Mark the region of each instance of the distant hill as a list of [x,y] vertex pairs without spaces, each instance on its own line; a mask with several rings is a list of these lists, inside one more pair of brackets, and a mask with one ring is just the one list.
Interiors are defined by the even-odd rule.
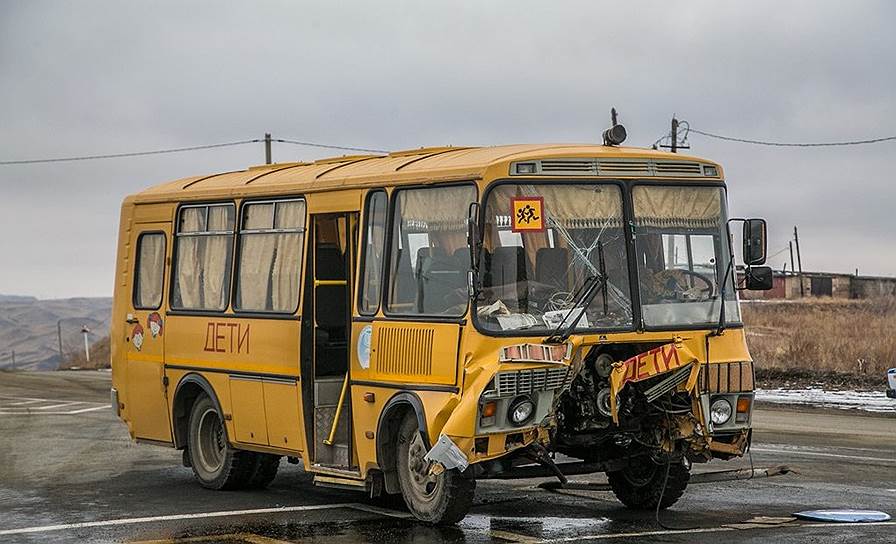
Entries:
[[33,297],[12,295],[0,295],[0,368],[10,367],[12,362],[11,352],[15,350],[16,368],[35,370],[50,370],[58,368],[60,364],[59,344],[57,334],[57,323],[61,320],[63,354],[67,361],[78,353],[83,354],[83,336],[80,329],[86,325],[91,331],[87,338],[91,344],[109,335],[109,324],[112,298],[79,298],[40,300]]

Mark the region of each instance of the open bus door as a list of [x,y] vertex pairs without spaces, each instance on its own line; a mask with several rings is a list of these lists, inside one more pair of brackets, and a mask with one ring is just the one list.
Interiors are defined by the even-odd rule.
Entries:
[[352,443],[352,424],[349,389],[349,354],[351,323],[351,300],[357,231],[358,213],[341,213],[311,214],[305,285],[305,303],[303,325],[303,401],[311,465],[356,471],[356,463]]

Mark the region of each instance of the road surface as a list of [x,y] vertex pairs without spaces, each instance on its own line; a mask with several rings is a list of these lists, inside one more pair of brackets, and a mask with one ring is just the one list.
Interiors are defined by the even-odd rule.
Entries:
[[[755,466],[790,465],[800,473],[767,479],[691,486],[678,504],[660,515],[659,524],[652,513],[627,511],[607,492],[580,491],[548,492],[535,487],[541,480],[479,481],[473,510],[457,527],[435,528],[414,522],[403,509],[375,505],[358,493],[313,487],[307,474],[284,461],[279,476],[267,491],[213,492],[195,484],[190,470],[180,465],[180,451],[131,443],[124,427],[107,406],[110,381],[108,372],[77,372],[16,373],[0,372],[0,542],[201,542],[281,544],[285,542],[431,542],[510,543],[611,541],[616,542],[862,542],[894,542],[896,521],[870,525],[812,524],[789,519],[794,511],[823,508],[858,508],[883,510],[896,516],[896,414],[871,415],[855,412],[759,406],[754,416],[755,436],[752,460]],[[749,466],[749,458],[731,463],[714,462],[694,470],[714,470]],[[604,482],[603,474],[572,479]]]

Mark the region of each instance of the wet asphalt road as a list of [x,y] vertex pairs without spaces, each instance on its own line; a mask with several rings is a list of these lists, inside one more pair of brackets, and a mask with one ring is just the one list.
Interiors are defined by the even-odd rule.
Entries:
[[[896,541],[896,522],[874,525],[828,525],[779,520],[748,526],[738,525],[758,517],[786,517],[798,510],[844,507],[884,510],[896,516],[896,413],[873,416],[847,412],[761,407],[756,411],[753,462],[757,467],[785,464],[798,468],[799,474],[759,480],[691,486],[678,504],[661,515],[661,527],[652,514],[626,510],[607,492],[568,491],[554,494],[534,487],[541,480],[479,481],[474,509],[458,527],[434,528],[413,521],[399,508],[371,503],[358,493],[314,487],[298,467],[282,462],[280,475],[267,491],[213,492],[194,484],[190,470],[180,466],[180,452],[130,443],[124,427],[104,405],[108,400],[109,374],[100,372],[60,373],[0,373],[0,542],[205,542],[273,544],[281,542],[577,542],[581,541],[664,542],[888,542]],[[749,466],[748,459],[696,467],[697,472]],[[602,475],[571,478],[577,481],[606,481]]]

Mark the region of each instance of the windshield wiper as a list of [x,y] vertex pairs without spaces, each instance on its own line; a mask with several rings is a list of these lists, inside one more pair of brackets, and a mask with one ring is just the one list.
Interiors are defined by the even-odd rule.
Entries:
[[603,242],[598,241],[597,249],[598,251],[599,269],[599,273],[603,280],[601,284],[601,289],[603,308],[604,316],[608,315],[608,286],[605,262],[603,247]]
[[719,336],[724,332],[726,324],[725,321],[725,309],[726,291],[727,279],[732,270],[734,262],[734,255],[732,250],[729,255],[729,258],[724,275],[723,274],[720,290],[720,310],[718,324],[716,331],[712,332],[710,336]]
[[[577,290],[572,307],[566,315],[560,322],[551,336],[547,337],[544,341],[546,343],[562,343],[566,341],[572,333],[588,307],[600,290],[605,290],[606,280],[606,276],[600,273],[585,279],[581,287]],[[570,319],[570,316],[578,309],[579,311],[575,318]]]

